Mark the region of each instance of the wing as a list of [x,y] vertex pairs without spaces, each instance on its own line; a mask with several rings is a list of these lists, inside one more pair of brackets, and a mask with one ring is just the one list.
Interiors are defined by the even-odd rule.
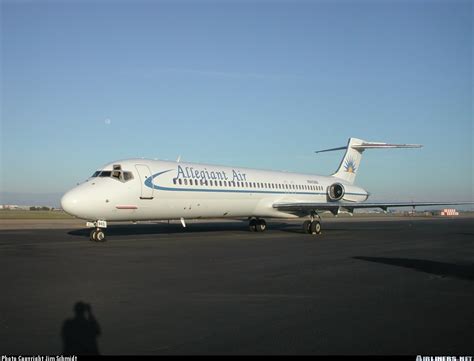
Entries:
[[329,211],[336,215],[341,210],[345,210],[351,213],[358,208],[380,208],[385,211],[389,208],[394,207],[406,207],[427,206],[450,205],[456,205],[473,204],[474,202],[394,202],[390,203],[378,202],[365,202],[361,203],[347,202],[327,202],[322,203],[308,202],[284,202],[273,204],[273,207],[281,211],[299,214],[304,214],[321,211]]

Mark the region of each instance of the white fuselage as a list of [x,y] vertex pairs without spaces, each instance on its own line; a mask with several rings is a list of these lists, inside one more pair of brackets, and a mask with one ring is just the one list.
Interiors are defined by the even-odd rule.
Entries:
[[235,217],[271,217],[282,218],[297,217],[297,215],[276,210],[271,206],[278,202],[330,202],[328,195],[328,187],[336,182],[343,184],[345,189],[343,200],[351,202],[362,202],[368,198],[368,193],[363,189],[331,176],[320,176],[316,175],[201,164],[140,159],[131,159],[113,162],[107,165],[86,181],[66,193],[60,201],[65,212],[86,220],[127,221]]

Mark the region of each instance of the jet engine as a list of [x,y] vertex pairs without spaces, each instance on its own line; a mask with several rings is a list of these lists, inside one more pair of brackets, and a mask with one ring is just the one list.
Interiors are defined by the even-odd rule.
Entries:
[[340,183],[335,183],[331,185],[328,188],[327,192],[329,200],[333,201],[337,201],[343,198],[344,194],[345,194],[345,190],[344,186]]

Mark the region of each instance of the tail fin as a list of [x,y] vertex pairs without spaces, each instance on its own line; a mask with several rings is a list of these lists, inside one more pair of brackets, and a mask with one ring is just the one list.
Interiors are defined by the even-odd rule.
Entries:
[[314,153],[318,153],[346,149],[345,154],[336,172],[332,176],[339,178],[352,184],[355,180],[356,175],[359,169],[363,151],[366,149],[395,148],[419,148],[423,145],[415,144],[394,144],[375,142],[369,142],[355,138],[349,138],[347,146],[317,151]]

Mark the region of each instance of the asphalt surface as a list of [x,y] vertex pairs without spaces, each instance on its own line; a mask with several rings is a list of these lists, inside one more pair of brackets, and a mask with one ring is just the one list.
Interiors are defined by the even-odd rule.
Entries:
[[[79,229],[8,229],[0,231],[0,354],[55,354],[76,349],[97,350],[102,354],[373,354],[472,355],[474,350],[474,218],[422,219],[401,218],[396,220],[343,220],[325,222],[322,236],[316,237],[302,233],[300,223],[270,222],[266,233],[249,233],[245,223],[229,222],[191,224],[186,230],[175,224],[117,226],[109,228],[107,243],[89,242],[87,230]],[[96,322],[79,317],[74,319],[73,307],[79,300],[90,304]]]

